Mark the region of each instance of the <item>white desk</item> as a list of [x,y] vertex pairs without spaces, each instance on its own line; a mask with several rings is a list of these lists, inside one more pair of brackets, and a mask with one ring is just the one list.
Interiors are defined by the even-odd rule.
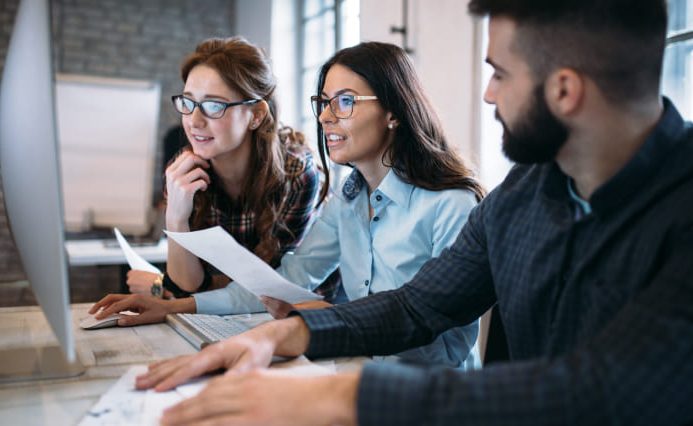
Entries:
[[[166,324],[158,324],[126,328],[114,328],[88,331],[80,329],[77,324],[84,317],[91,304],[77,304],[72,307],[77,353],[86,370],[85,374],[77,378],[0,385],[0,422],[5,425],[73,425],[78,423],[88,410],[131,365],[142,364],[179,355],[195,353],[195,349]],[[0,308],[0,346],[45,344],[56,341],[41,311],[36,307],[16,307],[12,308]],[[365,358],[346,358],[335,360],[337,370],[342,371],[359,368]],[[266,318],[267,314],[255,317],[260,321]]]
[[[127,264],[124,254],[117,244],[106,246],[103,240],[66,240],[65,245],[68,255],[70,266],[114,265]],[[167,241],[164,237],[157,245],[133,246],[133,250],[150,263],[165,263],[167,258]]]

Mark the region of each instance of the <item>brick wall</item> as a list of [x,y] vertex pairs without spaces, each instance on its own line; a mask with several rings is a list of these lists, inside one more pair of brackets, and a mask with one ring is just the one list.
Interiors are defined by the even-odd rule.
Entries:
[[[24,276],[14,244],[10,236],[4,207],[4,203],[0,178],[0,284],[4,281],[12,281],[23,279]],[[17,8],[18,0],[0,0],[0,76],[4,66],[4,62]]]
[[[51,4],[52,12],[55,68],[57,72],[124,78],[158,80],[162,88],[161,113],[159,129],[160,140],[168,127],[178,122],[178,118],[170,108],[170,95],[180,92],[182,85],[178,72],[181,60],[201,40],[208,37],[233,35],[235,0],[52,0]],[[23,275],[8,229],[0,189],[0,282],[21,279]],[[19,0],[0,0],[0,73],[2,69]],[[160,188],[160,173],[156,173],[155,188]]]

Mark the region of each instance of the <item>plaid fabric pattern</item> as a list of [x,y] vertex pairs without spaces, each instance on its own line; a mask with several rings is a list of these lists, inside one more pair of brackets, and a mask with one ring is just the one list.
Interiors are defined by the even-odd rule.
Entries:
[[684,122],[672,104],[665,99],[665,112],[657,126],[631,161],[591,196],[592,212],[575,218],[576,204],[567,191],[567,178],[555,164],[515,167],[500,187],[493,191],[472,213],[456,242],[439,257],[426,263],[412,280],[401,288],[322,311],[300,311],[311,331],[309,356],[325,356],[391,353],[430,341],[432,337],[453,326],[470,322],[497,302],[506,330],[512,362],[468,373],[433,368],[423,371],[400,365],[369,365],[364,369],[358,392],[358,420],[361,425],[403,425],[482,424],[486,425],[619,424],[629,425],[686,424],[693,420],[693,160],[693,124]]
[[[280,260],[284,253],[294,249],[299,245],[314,215],[318,197],[320,184],[319,172],[309,151],[299,152],[289,151],[285,159],[285,170],[288,177],[279,211],[278,221],[285,225],[287,229],[277,225],[274,232],[280,243],[280,249],[270,264],[274,267],[278,266]],[[205,227],[221,226],[228,232],[243,246],[253,251],[260,241],[256,227],[256,219],[253,212],[244,211],[243,206],[236,203],[216,184],[213,176],[212,183],[209,189],[212,193],[212,207],[207,218]]]

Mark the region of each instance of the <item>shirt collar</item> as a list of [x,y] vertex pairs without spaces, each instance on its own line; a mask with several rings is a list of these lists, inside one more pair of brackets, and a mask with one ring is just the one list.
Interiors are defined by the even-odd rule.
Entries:
[[[413,185],[407,183],[401,179],[393,169],[390,169],[380,184],[372,194],[381,193],[389,199],[396,203],[405,207],[408,207],[411,195],[414,189]],[[350,175],[346,178],[342,187],[342,194],[346,200],[350,201],[354,200],[361,191],[366,185],[365,179],[355,167]]]
[[686,139],[686,129],[684,121],[675,107],[668,98],[663,98],[664,110],[662,116],[654,129],[634,156],[616,175],[596,190],[590,199],[590,203],[595,213],[606,213],[617,209],[625,203],[637,192],[648,186],[648,182],[652,181],[654,176],[661,172],[663,165],[667,163],[667,159],[673,149]]
[[405,208],[409,207],[409,203],[414,186],[402,180],[393,169],[390,169],[378,187],[374,192],[373,195],[375,195],[379,192],[395,203]]
[[576,192],[573,187],[574,184],[572,179],[569,176],[567,179],[567,186],[570,197],[574,202],[579,210],[576,214],[577,219],[578,218],[586,216],[590,214],[592,210],[590,203],[579,196]]
[[359,194],[361,190],[365,185],[365,180],[359,171],[355,167],[345,180],[342,187],[342,194],[346,200],[351,201]]

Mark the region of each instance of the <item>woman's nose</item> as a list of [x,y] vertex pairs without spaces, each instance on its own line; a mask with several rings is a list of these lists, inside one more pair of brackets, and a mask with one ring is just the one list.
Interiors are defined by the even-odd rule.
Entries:
[[321,112],[318,118],[319,122],[322,124],[328,122],[332,122],[336,121],[336,117],[333,113],[330,106],[326,105]]
[[206,118],[202,112],[200,107],[199,106],[194,109],[192,113],[188,115],[192,127],[199,128],[204,127],[206,123]]

